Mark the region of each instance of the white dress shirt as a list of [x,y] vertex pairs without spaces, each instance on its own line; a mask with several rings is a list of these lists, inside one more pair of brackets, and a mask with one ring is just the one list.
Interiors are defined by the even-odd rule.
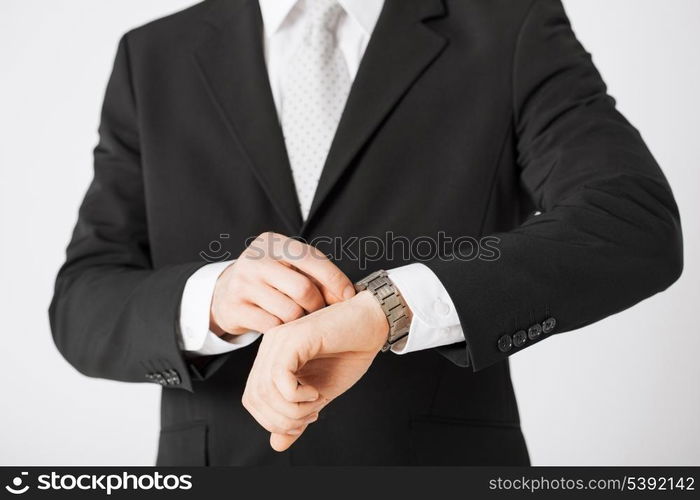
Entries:
[[[401,293],[413,313],[413,318],[408,336],[392,346],[392,352],[400,354],[437,347],[463,341],[464,335],[452,300],[436,275],[424,264],[417,263],[387,271],[390,277]],[[254,342],[260,334],[252,332],[237,336],[230,341],[225,341],[209,330],[211,300],[217,279],[231,261],[205,265],[189,278],[184,289],[180,312],[180,346],[191,356],[220,354],[244,347]],[[265,56],[273,97],[278,113],[284,105],[284,97],[280,83],[287,64],[304,34],[305,2],[314,0],[259,0],[263,20]],[[337,25],[337,41],[346,61],[351,79],[355,78],[362,58],[384,4],[384,0],[338,0],[346,12]]]

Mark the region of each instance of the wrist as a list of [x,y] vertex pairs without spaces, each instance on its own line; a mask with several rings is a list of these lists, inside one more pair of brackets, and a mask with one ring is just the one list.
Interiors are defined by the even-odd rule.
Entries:
[[386,351],[395,343],[399,341],[408,335],[412,318],[412,314],[401,293],[390,278],[385,270],[379,270],[367,276],[355,284],[355,288],[359,291],[365,291],[369,292],[378,304],[384,315],[386,323],[388,326],[386,341],[380,350]]
[[225,340],[228,335],[236,335],[233,330],[232,325],[226,325],[226,330],[222,325],[225,323],[220,320],[223,318],[221,304],[230,304],[232,300],[221,300],[228,295],[227,288],[231,271],[235,264],[236,260],[225,263],[226,267],[220,271],[215,282],[209,306],[209,330],[217,336]]
[[366,290],[360,292],[351,299],[359,305],[360,314],[368,324],[368,330],[371,334],[372,342],[373,346],[376,346],[378,351],[383,347],[387,340],[390,327],[388,320],[381,306],[372,293]]

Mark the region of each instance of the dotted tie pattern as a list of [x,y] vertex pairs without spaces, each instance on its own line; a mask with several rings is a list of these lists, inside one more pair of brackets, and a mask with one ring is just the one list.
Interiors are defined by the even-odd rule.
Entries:
[[282,91],[281,122],[295,186],[303,218],[307,218],[316,188],[352,84],[345,59],[337,44],[336,35],[338,23],[345,12],[337,0],[306,0],[308,12],[306,31],[299,48],[289,62],[281,82]]

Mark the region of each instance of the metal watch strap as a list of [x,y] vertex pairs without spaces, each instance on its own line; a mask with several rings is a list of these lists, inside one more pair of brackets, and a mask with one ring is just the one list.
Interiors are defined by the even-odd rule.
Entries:
[[355,284],[355,288],[358,292],[366,290],[372,293],[379,303],[387,318],[390,327],[386,342],[382,349],[382,352],[389,350],[391,346],[408,335],[411,321],[408,315],[408,307],[405,302],[399,291],[389,277],[386,271],[380,270],[369,275]]

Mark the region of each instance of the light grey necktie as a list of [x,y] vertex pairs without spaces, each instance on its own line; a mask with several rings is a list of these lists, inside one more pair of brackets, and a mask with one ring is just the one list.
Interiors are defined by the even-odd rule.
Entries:
[[281,122],[296,189],[303,217],[307,217],[319,179],[351,87],[351,80],[344,57],[337,44],[336,35],[338,22],[345,13],[338,0],[307,0],[306,5],[308,11],[306,31],[300,46],[291,59],[281,80],[282,99]]

